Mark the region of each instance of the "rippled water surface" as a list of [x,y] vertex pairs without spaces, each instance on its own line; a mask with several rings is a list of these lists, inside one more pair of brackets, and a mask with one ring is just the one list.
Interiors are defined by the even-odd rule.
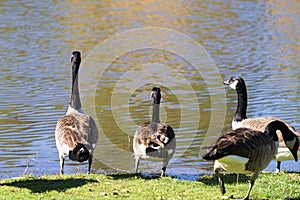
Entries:
[[[132,137],[138,125],[151,117],[150,90],[155,85],[162,87],[161,121],[171,124],[176,132],[177,144],[176,153],[167,170],[167,174],[189,179],[196,179],[199,174],[211,173],[212,164],[201,159],[203,153],[202,146],[211,142],[231,128],[231,120],[236,107],[236,92],[222,85],[222,81],[234,75],[240,75],[245,78],[248,89],[248,117],[255,117],[271,115],[279,117],[300,130],[300,18],[300,2],[296,1],[225,1],[103,1],[87,2],[74,0],[58,2],[30,1],[4,1],[0,3],[1,28],[0,93],[0,178],[19,176],[28,173],[38,175],[59,173],[58,153],[55,144],[54,133],[56,122],[66,111],[70,97],[71,83],[70,56],[73,50],[81,50],[83,59],[80,76],[81,95],[85,111],[95,117],[100,130],[100,136],[93,166],[94,173],[123,172],[134,173],[134,161],[132,157]],[[143,173],[158,173],[162,163],[142,162],[140,168]],[[85,172],[88,164],[78,164],[66,161],[66,173]],[[282,163],[282,170],[300,171],[300,164],[292,161]],[[276,168],[273,161],[266,170],[272,171]]]

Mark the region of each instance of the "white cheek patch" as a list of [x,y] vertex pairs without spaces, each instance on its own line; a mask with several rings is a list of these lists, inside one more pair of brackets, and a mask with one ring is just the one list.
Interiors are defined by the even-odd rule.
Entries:
[[234,82],[229,85],[232,89],[236,90],[236,87],[239,81],[237,80],[234,81]]
[[286,141],[286,145],[289,149],[293,149],[294,146],[296,141],[296,138],[295,138],[291,141]]

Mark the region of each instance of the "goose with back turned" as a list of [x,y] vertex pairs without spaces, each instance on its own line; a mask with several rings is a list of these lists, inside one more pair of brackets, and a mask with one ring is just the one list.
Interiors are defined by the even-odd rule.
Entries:
[[[245,82],[243,78],[238,76],[232,76],[228,81],[224,81],[224,84],[237,91],[238,101],[237,108],[232,121],[232,130],[243,127],[253,129],[253,130],[264,131],[267,125],[271,122],[277,120],[284,122],[289,129],[297,136],[300,142],[300,133],[287,123],[282,120],[278,118],[269,116],[265,117],[255,118],[247,118],[246,111],[247,113],[247,91]],[[281,161],[289,160],[293,160],[293,157],[288,149],[285,144],[283,140],[281,135],[279,135],[279,145],[278,152],[274,158],[277,162],[276,172],[279,172],[280,170]],[[300,156],[300,146],[298,152],[298,156]]]
[[152,121],[145,122],[140,125],[137,130],[134,136],[133,143],[133,147],[135,159],[135,170],[138,174],[138,170],[140,159],[143,159],[153,161],[159,161],[164,163],[161,170],[161,177],[165,175],[166,168],[170,160],[173,156],[175,152],[176,145],[176,141],[175,136],[173,129],[170,125],[164,123],[160,123],[159,112],[160,103],[161,97],[160,88],[154,86],[151,93],[152,105]]
[[244,199],[249,199],[250,193],[255,182],[260,172],[265,169],[274,157],[276,155],[279,143],[278,139],[277,130],[281,131],[283,140],[294,158],[296,162],[298,158],[297,153],[299,146],[299,141],[297,138],[284,122],[275,120],[269,123],[263,133],[259,131],[246,128],[237,128],[218,138],[209,152],[203,156],[203,159],[216,161],[214,163],[214,170],[219,180],[220,188],[222,195],[226,194],[223,177],[225,172],[248,174],[252,174],[248,191]]
[[81,61],[81,53],[77,51],[73,51],[71,59],[72,69],[72,91],[70,103],[66,114],[59,119],[57,123],[55,133],[56,145],[59,153],[60,165],[60,174],[64,174],[64,167],[65,157],[68,156],[70,160],[79,162],[83,162],[88,160],[88,173],[90,174],[94,150],[98,139],[98,130],[96,124],[94,120],[90,115],[84,114],[82,110],[80,97],[79,93],[78,82],[78,74]]

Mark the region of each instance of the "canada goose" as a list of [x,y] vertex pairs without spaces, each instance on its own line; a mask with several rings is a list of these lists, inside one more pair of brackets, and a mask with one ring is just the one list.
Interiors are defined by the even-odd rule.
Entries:
[[[245,82],[243,78],[238,76],[233,76],[228,81],[224,81],[224,84],[227,85],[236,91],[238,96],[238,103],[236,112],[232,121],[232,129],[236,129],[242,127],[248,128],[259,131],[263,132],[268,124],[274,120],[278,120],[284,122],[289,129],[297,136],[300,142],[300,133],[293,127],[288,124],[282,120],[275,117],[248,118],[247,118],[246,114],[247,108],[247,91]],[[275,160],[277,160],[277,164],[276,171],[279,172],[280,170],[281,161],[288,160],[293,160],[293,157],[290,152],[287,148],[281,136],[279,134],[279,147],[278,152],[275,157]],[[298,156],[300,156],[300,146],[298,152]]]
[[64,174],[64,161],[66,156],[69,155],[69,159],[73,161],[83,162],[88,160],[88,173],[90,173],[92,162],[93,154],[98,138],[98,130],[96,126],[95,122],[91,116],[84,114],[82,110],[78,86],[78,73],[81,61],[81,53],[77,51],[73,51],[71,59],[72,67],[72,91],[70,103],[66,114],[59,119],[57,123],[55,133],[56,145],[59,152],[60,164],[60,174]]
[[250,193],[255,181],[262,170],[265,169],[277,153],[278,145],[278,137],[276,131],[280,130],[287,147],[290,151],[297,162],[297,150],[299,147],[299,141],[295,135],[291,131],[284,122],[278,121],[277,120],[269,123],[264,132],[262,132],[246,128],[238,128],[218,138],[212,148],[207,154],[203,156],[203,159],[210,160],[214,160],[214,170],[218,177],[222,195],[226,193],[223,179],[224,171],[227,172],[247,174],[252,174],[249,189],[244,199],[249,199]]
[[165,175],[166,168],[170,159],[171,159],[175,152],[176,145],[176,141],[174,132],[172,127],[168,124],[160,123],[159,112],[160,103],[161,97],[160,88],[154,86],[151,93],[152,103],[152,122],[145,122],[140,125],[137,130],[134,137],[133,142],[133,147],[135,158],[135,170],[138,174],[138,168],[140,159],[144,159],[154,161],[162,161],[163,165],[161,173],[161,177]]

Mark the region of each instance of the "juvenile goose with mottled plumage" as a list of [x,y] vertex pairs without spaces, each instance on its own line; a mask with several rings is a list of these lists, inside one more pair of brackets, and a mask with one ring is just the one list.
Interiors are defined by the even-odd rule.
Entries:
[[154,161],[162,161],[163,165],[162,169],[161,176],[165,175],[166,168],[170,159],[172,158],[175,152],[176,144],[175,135],[173,129],[170,125],[164,123],[160,123],[159,114],[159,110],[161,97],[160,88],[154,87],[151,92],[152,104],[152,122],[145,122],[141,124],[135,134],[133,141],[133,147],[135,158],[135,170],[138,174],[138,168],[140,159],[144,159]]
[[214,160],[214,170],[218,177],[222,195],[226,193],[223,178],[223,172],[228,172],[246,174],[252,174],[249,189],[244,199],[249,199],[251,190],[260,172],[265,169],[274,157],[276,155],[279,143],[276,131],[280,130],[282,134],[284,142],[297,162],[297,150],[299,147],[299,141],[292,131],[288,128],[284,122],[278,121],[272,121],[267,126],[264,132],[262,132],[246,128],[240,128],[233,130],[222,136],[217,140],[209,152],[203,156],[203,159],[210,160]]
[[[238,76],[233,76],[228,81],[224,81],[224,84],[227,85],[236,91],[238,96],[238,100],[237,109],[235,113],[234,117],[232,121],[232,129],[235,129],[243,127],[263,132],[269,123],[273,121],[278,120],[284,122],[289,129],[297,136],[300,142],[300,133],[287,123],[282,120],[275,117],[248,118],[247,118],[246,114],[247,108],[247,91],[245,82],[243,78]],[[289,160],[293,160],[293,157],[288,149],[285,144],[283,140],[281,135],[279,135],[279,145],[278,152],[275,157],[275,160],[277,160],[277,167],[276,171],[279,172],[280,170],[281,161]],[[298,156],[300,156],[300,146],[298,152]]]
[[81,61],[81,53],[77,51],[73,51],[71,59],[72,67],[72,89],[71,100],[66,114],[58,120],[55,132],[56,145],[59,152],[60,164],[60,174],[64,174],[64,165],[65,157],[69,154],[69,159],[73,161],[83,162],[88,160],[88,173],[90,173],[92,162],[93,155],[96,145],[98,138],[98,130],[94,120],[90,115],[84,114],[82,110],[79,92],[78,83],[78,73]]

